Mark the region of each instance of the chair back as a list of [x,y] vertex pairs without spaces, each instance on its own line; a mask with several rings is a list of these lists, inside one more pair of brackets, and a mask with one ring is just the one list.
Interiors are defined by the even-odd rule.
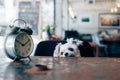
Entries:
[[35,53],[34,55],[37,56],[53,56],[54,51],[56,46],[58,43],[62,43],[63,44],[67,42],[63,40],[46,40],[48,41],[43,41],[39,42],[36,48]]
[[65,36],[64,40],[67,40],[65,39],[69,38],[79,39],[79,33],[75,30],[66,30],[65,32]]
[[[63,44],[67,42],[64,40],[46,40],[48,41],[43,41],[39,42],[37,46],[35,51],[34,56],[53,56],[54,51],[56,46],[58,43],[62,43]],[[80,52],[82,57],[94,57],[94,54],[92,48],[89,43],[84,41],[83,44],[84,45],[79,46]]]

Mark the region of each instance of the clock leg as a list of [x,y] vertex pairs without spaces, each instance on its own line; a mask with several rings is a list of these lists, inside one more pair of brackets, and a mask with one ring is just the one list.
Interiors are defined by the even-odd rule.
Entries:
[[31,62],[31,60],[30,56],[28,56],[29,62]]
[[31,58],[30,57],[26,57],[28,58],[21,59],[22,63],[25,64],[29,64],[31,62]]
[[15,61],[19,61],[19,58],[18,60],[16,55],[13,60]]

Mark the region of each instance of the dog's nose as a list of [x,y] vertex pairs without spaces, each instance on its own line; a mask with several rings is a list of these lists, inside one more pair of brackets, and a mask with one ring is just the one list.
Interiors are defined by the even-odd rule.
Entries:
[[65,53],[65,56],[68,56],[68,53]]

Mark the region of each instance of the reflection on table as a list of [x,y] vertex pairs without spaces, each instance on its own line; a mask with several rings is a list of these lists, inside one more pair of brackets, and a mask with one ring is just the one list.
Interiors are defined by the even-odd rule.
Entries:
[[[22,62],[18,61],[9,61],[4,63],[0,63],[0,80],[34,80],[119,80],[120,78],[120,62],[120,58],[86,58],[62,58],[44,57],[34,57],[36,56],[30,58],[33,60],[28,64],[23,64]],[[43,65],[47,67],[47,69],[40,69],[40,66],[37,65]]]

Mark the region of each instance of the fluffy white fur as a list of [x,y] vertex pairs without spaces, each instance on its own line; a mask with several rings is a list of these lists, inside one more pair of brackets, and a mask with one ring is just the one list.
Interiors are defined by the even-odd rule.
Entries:
[[79,51],[78,46],[82,45],[82,42],[84,42],[79,40],[75,40],[72,38],[68,39],[67,38],[67,43],[63,44],[61,43],[57,43],[59,44],[55,47],[54,54],[53,56],[56,57],[80,57],[81,56],[80,53],[80,49]]

